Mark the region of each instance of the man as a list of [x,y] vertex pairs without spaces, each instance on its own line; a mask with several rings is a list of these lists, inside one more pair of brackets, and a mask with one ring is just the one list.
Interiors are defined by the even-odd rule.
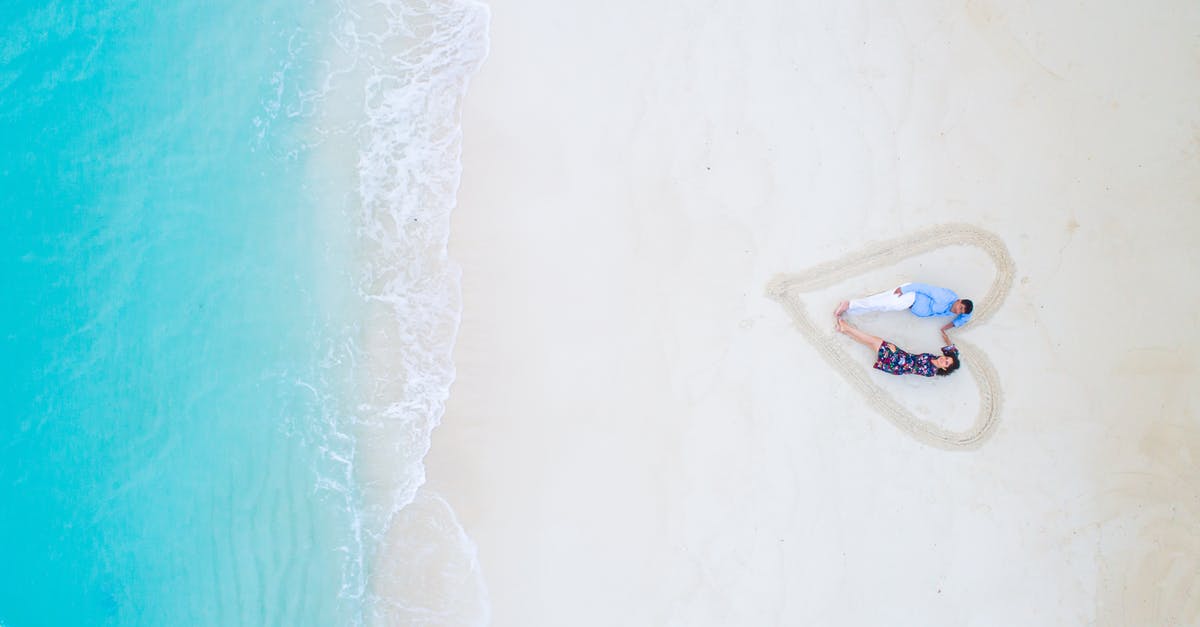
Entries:
[[920,283],[906,283],[893,290],[859,299],[841,302],[835,310],[835,316],[839,317],[845,313],[857,313],[875,311],[899,311],[907,309],[917,316],[923,317],[955,315],[951,322],[941,327],[942,331],[961,326],[970,319],[974,304],[968,299],[960,299],[952,290]]

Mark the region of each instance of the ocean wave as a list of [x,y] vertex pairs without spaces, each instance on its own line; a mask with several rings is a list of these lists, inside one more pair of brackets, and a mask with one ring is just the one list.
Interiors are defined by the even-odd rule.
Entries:
[[[481,624],[487,622],[486,593],[470,541],[446,502],[421,491],[432,431],[439,424],[455,373],[452,355],[461,315],[460,270],[447,253],[450,223],[461,176],[461,106],[470,78],[487,56],[489,11],[486,4],[467,0],[343,0],[331,21],[327,50],[315,91],[303,94],[297,110],[314,110],[311,150],[334,211],[353,227],[349,244],[356,259],[350,281],[359,300],[358,321],[342,339],[331,340],[323,361],[329,380],[311,390],[338,390],[319,400],[325,419],[320,437],[325,461],[317,490],[343,500],[352,517],[346,539],[342,597],[360,605],[362,621],[369,624],[444,624]],[[276,115],[281,106],[273,100],[268,114]]]

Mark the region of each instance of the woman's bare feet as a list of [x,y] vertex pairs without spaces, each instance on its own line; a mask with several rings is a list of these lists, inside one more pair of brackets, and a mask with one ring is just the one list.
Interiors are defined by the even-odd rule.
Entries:
[[849,304],[848,301],[841,301],[835,309],[834,314],[836,317],[840,317],[848,308]]

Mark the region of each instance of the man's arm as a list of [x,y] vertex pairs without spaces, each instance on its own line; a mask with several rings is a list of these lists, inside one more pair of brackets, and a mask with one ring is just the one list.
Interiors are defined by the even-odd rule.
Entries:
[[950,329],[956,327],[956,326],[953,321],[950,322],[940,328],[941,332],[945,337],[945,332]]
[[897,294],[913,292],[923,295],[935,302],[952,302],[957,299],[956,293],[946,288],[916,282],[903,285],[897,288]]
[[945,330],[953,325],[947,325],[944,327],[942,327],[941,334],[943,341],[943,346],[952,346],[953,344]]
[[[946,288],[920,283],[909,283],[898,288],[897,294],[913,292],[925,297],[931,302],[931,307],[936,311],[943,310],[948,310],[953,303],[959,298],[953,291]],[[962,322],[957,322],[954,326],[961,326]]]
[[942,288],[937,288],[928,284],[912,282],[897,287],[895,292],[897,295],[911,292],[916,292],[928,296],[932,296],[933,291]]

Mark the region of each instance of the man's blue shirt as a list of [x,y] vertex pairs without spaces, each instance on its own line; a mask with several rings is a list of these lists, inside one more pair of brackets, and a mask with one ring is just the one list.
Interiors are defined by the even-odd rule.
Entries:
[[[906,294],[912,292],[917,293],[911,309],[912,314],[923,317],[954,315],[950,308],[958,299],[957,294],[948,289],[921,283],[909,283],[901,287],[901,292]],[[963,313],[956,316],[952,322],[955,327],[960,327],[970,319],[971,315]]]

